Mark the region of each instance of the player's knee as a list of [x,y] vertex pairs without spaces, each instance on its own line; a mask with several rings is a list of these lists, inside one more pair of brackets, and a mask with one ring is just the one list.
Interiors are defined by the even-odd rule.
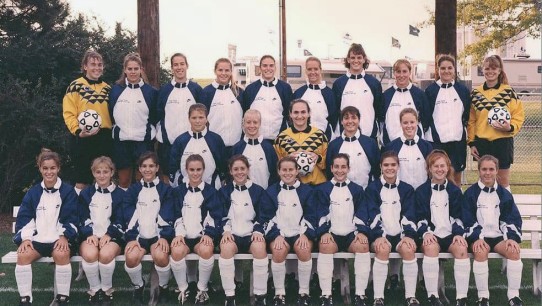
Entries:
[[329,243],[325,244],[321,243],[319,245],[319,252],[325,254],[332,254],[336,252],[337,252],[337,245],[334,243]]

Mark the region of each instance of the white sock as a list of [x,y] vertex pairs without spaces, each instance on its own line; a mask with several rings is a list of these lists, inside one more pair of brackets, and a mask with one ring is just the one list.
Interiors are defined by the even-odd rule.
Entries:
[[[410,260],[412,261],[403,260],[403,275],[405,286],[405,298],[415,297],[416,286],[417,282],[418,270],[417,259]],[[437,263],[437,277],[438,275],[438,261]]]
[[170,265],[172,273],[173,274],[178,286],[179,290],[184,291],[188,288],[187,277],[186,270],[187,272],[187,263],[185,258],[181,259],[180,261],[176,261],[171,258],[170,259]]
[[263,295],[267,294],[268,267],[269,261],[267,257],[262,259],[253,259],[253,278],[254,282],[253,287],[253,293],[257,295]]
[[355,294],[361,296],[365,295],[365,293],[368,283],[370,272],[371,267],[370,266],[371,260],[369,251],[365,253],[355,253],[354,267],[355,275]]
[[469,257],[464,259],[454,259],[454,275],[456,286],[456,299],[466,298],[467,296],[470,278],[470,271],[471,269]]
[[322,296],[330,296],[332,292],[332,287],[333,265],[333,254],[328,254],[318,253],[317,269],[320,286],[322,292]]
[[478,293],[479,298],[489,298],[488,280],[489,274],[488,262],[487,260],[479,262],[475,260],[473,264],[473,268],[472,268]]
[[186,263],[186,267],[187,281],[190,282],[197,282],[198,266],[198,262],[194,261],[189,261],[187,262]]
[[125,263],[125,269],[131,281],[134,286],[138,286],[140,287],[144,285],[144,283],[142,277],[142,267],[141,263],[136,266],[132,268],[129,268]]
[[32,268],[30,264],[26,265],[19,265],[17,264],[15,268],[15,276],[18,290],[20,297],[26,296],[30,296],[32,303]]
[[428,296],[434,295],[435,297],[439,297],[438,292],[438,282],[439,266],[439,262],[438,257],[434,257],[424,256],[423,260],[422,269]]
[[235,283],[234,279],[235,275],[235,265],[233,257],[229,259],[225,259],[219,256],[219,267],[222,284],[226,297],[233,296],[235,295]]
[[[298,260],[298,270],[299,290],[299,294],[309,294],[309,289],[310,281],[312,266],[312,258],[304,262],[300,260]],[[333,263],[330,264],[333,265]]]
[[74,189],[77,195],[79,196],[79,195],[82,190],[83,189],[77,188],[79,187],[74,187]]
[[507,269],[508,289],[507,294],[509,300],[515,297],[519,297],[519,289],[521,285],[521,280],[522,274],[523,264],[521,260],[515,260],[507,259]]
[[105,292],[112,288],[112,279],[115,268],[115,259],[113,259],[110,263],[104,264],[100,262],[99,265],[99,269],[101,281],[101,289]]
[[55,276],[57,291],[57,293],[62,295],[69,296],[71,284],[72,268],[71,264],[61,265],[56,264],[55,269]]
[[91,291],[95,293],[96,292],[101,289],[100,282],[99,270],[99,266],[98,261],[97,261],[90,263],[84,260],[82,260],[82,266],[89,284],[90,288]]
[[159,286],[163,287],[167,287],[169,282],[169,280],[171,273],[170,265],[169,264],[165,267],[160,267],[155,264],[155,268],[158,274]]
[[212,273],[212,272],[214,265],[214,258],[212,255],[212,257],[208,259],[204,259],[200,257],[198,262],[199,276],[199,280],[197,286],[199,290],[206,291],[208,290],[207,286]]
[[271,267],[273,279],[273,281],[275,289],[275,295],[285,295],[285,276],[286,272],[285,261],[284,261],[280,263],[275,263],[273,260],[271,263]]
[[388,274],[388,270],[389,260],[381,260],[375,257],[373,267],[373,282],[374,294],[374,298],[384,298],[384,290],[386,279]]

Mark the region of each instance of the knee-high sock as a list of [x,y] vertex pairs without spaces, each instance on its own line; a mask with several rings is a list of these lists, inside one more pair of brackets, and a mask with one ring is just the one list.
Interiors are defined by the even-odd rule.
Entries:
[[435,295],[433,296],[439,297],[438,292],[438,284],[439,262],[438,257],[434,257],[424,256],[423,260],[422,269],[428,296]]
[[144,283],[142,277],[142,266],[140,262],[138,265],[132,268],[128,267],[125,263],[125,269],[133,285],[136,286],[140,287],[144,285]]
[[299,290],[299,294],[309,294],[309,288],[312,266],[312,258],[304,262],[305,261],[298,260],[298,270]]
[[473,264],[473,272],[478,293],[478,298],[489,298],[488,281],[489,273],[488,262],[487,260],[483,261],[477,261],[475,260]]
[[355,280],[355,294],[361,296],[366,295],[365,291],[366,291],[367,286],[371,269],[370,264],[371,260],[369,251],[365,253],[356,253],[354,262]]
[[267,257],[262,259],[253,259],[253,281],[254,279],[253,290],[254,294],[259,295],[263,295],[267,294],[268,265],[269,261]]
[[204,259],[200,257],[199,260],[198,264],[199,274],[199,278],[197,286],[199,290],[205,291],[209,290],[207,286],[214,266],[214,257],[212,257],[208,259]]
[[198,262],[193,261],[189,261],[187,262],[186,263],[186,267],[187,281],[190,282],[197,282],[198,270]]
[[[332,292],[332,287],[333,265],[333,254],[328,254],[318,253],[317,269],[320,286],[322,292],[322,296],[330,296]],[[301,263],[298,265],[301,266]]]
[[159,286],[163,287],[167,287],[169,282],[169,280],[171,273],[170,265],[169,264],[165,267],[163,267],[157,266],[155,263],[155,268],[157,272],[158,276]]
[[110,263],[104,264],[100,262],[99,264],[99,268],[101,281],[101,289],[105,292],[112,288],[112,279],[115,268],[115,259],[113,259]]
[[69,296],[70,292],[71,283],[72,269],[71,264],[61,265],[57,264],[55,268],[55,278],[57,289],[57,293],[61,295],[64,295]]
[[84,260],[82,262],[82,266],[89,284],[91,292],[96,292],[101,289],[100,282],[99,270],[99,266],[98,261],[92,262],[88,262]]
[[222,258],[224,257],[219,257],[219,266],[221,279],[223,288],[226,296],[229,297],[235,295],[235,280],[234,282],[235,274],[235,265],[233,257],[228,259]]
[[373,274],[374,294],[374,298],[384,298],[384,289],[386,280],[388,273],[388,268],[389,260],[382,260],[375,258],[373,266]]
[[519,296],[519,290],[521,283],[522,272],[523,268],[523,264],[521,260],[515,260],[507,259],[507,269],[508,289],[507,293],[508,299],[512,299],[514,297]]
[[184,291],[188,288],[187,277],[187,266],[186,259],[184,258],[179,261],[176,261],[171,258],[170,259],[170,266],[178,287],[180,291]]
[[[416,286],[417,284],[418,268],[417,261],[418,260],[414,259],[409,261],[407,260],[403,260],[403,275],[405,286],[405,298],[411,297],[415,297]],[[437,263],[437,273],[438,271],[438,261]]]
[[15,276],[19,294],[21,297],[26,296],[30,296],[32,302],[32,269],[30,264],[26,265],[19,265],[17,264],[15,268]]
[[466,298],[467,296],[470,278],[470,271],[471,269],[469,257],[464,259],[454,259],[454,275],[456,286],[456,299]]
[[275,294],[278,295],[285,295],[285,276],[286,272],[285,261],[284,261],[280,263],[276,263],[272,260],[271,267],[273,277],[273,281],[275,289]]

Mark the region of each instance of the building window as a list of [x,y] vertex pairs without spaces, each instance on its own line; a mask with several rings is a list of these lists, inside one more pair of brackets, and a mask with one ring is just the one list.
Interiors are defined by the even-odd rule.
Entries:
[[287,65],[287,77],[290,78],[300,78],[302,75],[302,69],[300,65]]

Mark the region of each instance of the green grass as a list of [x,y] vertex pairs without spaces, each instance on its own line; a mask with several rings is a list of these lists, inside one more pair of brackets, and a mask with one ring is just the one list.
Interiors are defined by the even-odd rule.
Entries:
[[[52,298],[53,266],[46,264],[33,264],[33,285],[34,305],[48,305]],[[1,296],[0,305],[16,305],[18,301],[18,296],[14,273],[15,264],[1,264],[0,273],[6,273],[0,277],[0,288]],[[501,260],[490,260],[490,287],[491,299],[496,306],[506,304],[506,276],[500,273]],[[131,300],[130,282],[124,270],[122,263],[118,263],[115,272],[113,283],[114,287],[118,290],[115,294],[115,305],[132,305]],[[520,293],[525,305],[540,305],[541,299],[533,296],[531,292],[532,284],[532,268],[531,261],[525,259],[522,282],[523,286]],[[89,284],[84,280],[79,282],[72,281],[71,305],[86,305],[86,291]],[[238,296],[238,305],[249,305],[248,298],[248,288],[250,261],[243,262],[245,281]],[[451,301],[455,296],[455,289],[453,277],[453,260],[445,262],[446,270],[446,294]],[[404,292],[400,287],[397,291],[386,294],[386,301],[388,305],[403,305]],[[11,234],[0,234],[0,248],[3,254],[16,248],[11,242]],[[221,292],[211,295],[211,305],[219,305],[223,303],[223,296]],[[472,272],[469,293],[470,303],[474,303],[476,292]],[[216,262],[212,280],[215,286],[219,286],[220,281]],[[419,289],[417,293],[418,298],[422,301],[422,305],[427,305],[425,299],[426,294]],[[159,305],[176,305],[176,299],[172,293],[168,303],[162,303]],[[143,268],[144,275],[148,275],[151,267],[151,263],[144,263]],[[350,261],[351,269],[351,285],[354,285],[353,261]],[[77,273],[78,265],[72,263],[74,279]],[[336,305],[343,305],[340,296],[334,299]],[[319,293],[313,293],[315,304]],[[144,297],[149,298],[148,288]],[[173,278],[169,285],[174,286]],[[496,301],[503,301],[497,304]],[[350,291],[354,293],[354,288]],[[371,288],[367,291],[371,293]]]

